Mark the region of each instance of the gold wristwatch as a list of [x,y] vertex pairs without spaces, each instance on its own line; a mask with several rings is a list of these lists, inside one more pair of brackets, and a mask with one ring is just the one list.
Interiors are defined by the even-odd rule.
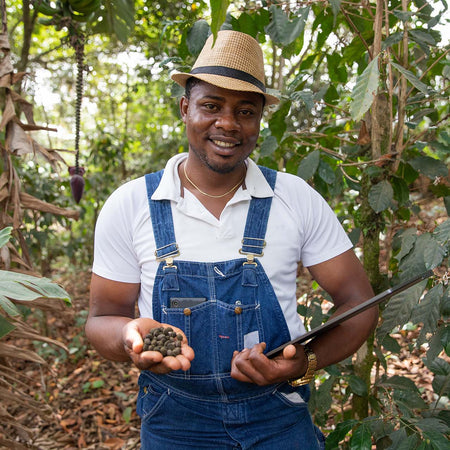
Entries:
[[307,355],[308,364],[306,372],[301,378],[290,380],[288,382],[290,386],[295,387],[301,386],[307,384],[309,384],[314,377],[315,372],[317,365],[317,359],[315,354],[310,347],[306,343],[303,347],[306,357]]

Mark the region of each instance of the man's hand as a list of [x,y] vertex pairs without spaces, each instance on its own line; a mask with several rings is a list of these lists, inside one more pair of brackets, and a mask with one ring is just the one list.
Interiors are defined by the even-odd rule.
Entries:
[[239,352],[234,352],[231,364],[231,377],[240,381],[252,383],[259,385],[267,385],[282,382],[294,378],[298,378],[306,372],[307,366],[307,360],[303,350],[299,346],[289,345],[283,349],[283,354],[272,359],[267,358],[263,353],[266,347],[266,343],[260,343],[249,349],[245,349]]
[[151,328],[158,326],[170,326],[165,324],[157,324],[153,319],[140,318],[128,322],[123,328],[123,340],[125,350],[136,367],[142,370],[149,370],[155,373],[163,374],[168,373],[174,370],[188,370],[194,357],[194,351],[188,344],[187,339],[183,332],[179,329],[171,326],[177,333],[181,333],[183,337],[181,344],[181,354],[176,356],[164,356],[160,353],[156,351],[143,351],[143,338],[147,335]]

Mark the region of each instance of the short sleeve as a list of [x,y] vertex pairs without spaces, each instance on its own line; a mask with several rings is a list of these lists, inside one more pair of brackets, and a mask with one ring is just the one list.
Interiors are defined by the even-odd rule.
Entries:
[[106,201],[100,213],[96,224],[94,242],[94,260],[92,270],[95,274],[108,279],[121,282],[140,283],[141,272],[133,241],[133,232],[140,202],[135,194],[141,178],[125,184],[115,191]]
[[306,267],[321,263],[339,255],[352,248],[352,244],[346,233],[334,212],[322,196],[317,192],[308,186],[309,194],[308,198],[310,203],[309,208],[310,213],[305,218],[305,232],[301,255],[302,263]]

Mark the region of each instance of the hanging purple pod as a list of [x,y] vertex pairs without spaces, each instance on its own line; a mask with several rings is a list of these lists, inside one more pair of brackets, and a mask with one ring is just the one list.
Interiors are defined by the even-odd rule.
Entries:
[[69,174],[71,175],[70,182],[72,196],[77,204],[79,203],[82,197],[84,191],[85,181],[83,176],[86,170],[82,167],[71,166],[69,169]]

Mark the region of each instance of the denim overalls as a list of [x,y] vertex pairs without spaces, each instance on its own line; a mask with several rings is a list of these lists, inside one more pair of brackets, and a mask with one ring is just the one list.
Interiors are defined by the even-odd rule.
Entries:
[[[162,323],[170,324],[182,329],[196,354],[188,371],[174,371],[164,376],[143,370],[139,380],[140,390],[137,408],[142,419],[141,438],[142,449],[164,449],[171,450],[192,448],[217,449],[320,449],[323,436],[313,425],[307,409],[309,386],[293,388],[286,384],[263,386],[238,381],[229,376],[233,351],[248,348],[259,342],[266,342],[266,352],[291,339],[288,328],[279,303],[270,282],[256,256],[263,256],[264,241],[272,198],[253,198],[250,203],[241,250],[237,249],[242,257],[233,260],[211,263],[174,260],[180,253],[175,239],[170,200],[151,200],[151,196],[160,183],[161,172],[146,175],[147,192],[159,263],[153,291],[153,318]],[[275,185],[276,171],[260,167],[272,189]]]

